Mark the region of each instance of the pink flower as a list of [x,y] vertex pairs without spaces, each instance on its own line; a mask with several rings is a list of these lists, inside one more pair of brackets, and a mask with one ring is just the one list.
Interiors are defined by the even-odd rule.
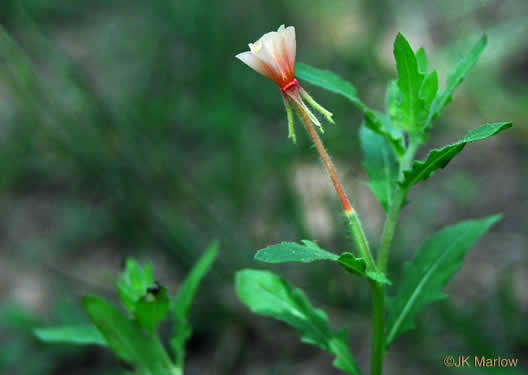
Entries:
[[295,78],[296,42],[295,29],[293,26],[285,27],[282,24],[277,31],[268,32],[255,42],[249,44],[250,50],[236,55],[237,58],[262,75],[274,81],[279,86],[287,110],[289,129],[289,136],[295,143],[295,134],[293,128],[293,118],[291,108],[291,101],[296,110],[305,115],[323,132],[322,126],[319,121],[306,105],[303,100],[303,98],[314,108],[326,117],[329,121],[333,123],[332,114],[321,106],[303,89]]

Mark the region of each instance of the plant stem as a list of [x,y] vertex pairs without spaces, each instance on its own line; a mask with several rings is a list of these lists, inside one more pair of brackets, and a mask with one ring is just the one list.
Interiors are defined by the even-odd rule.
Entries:
[[354,240],[358,252],[365,260],[369,269],[375,271],[376,265],[370,250],[367,239],[356,211],[353,209],[340,181],[335,167],[312,123],[301,107],[294,101],[295,106],[320,156],[322,161],[326,168],[342,205],[345,215],[346,220]]
[[389,258],[390,250],[395,231],[397,225],[400,212],[402,206],[408,192],[400,190],[396,194],[396,196],[390,208],[384,225],[381,243],[377,259],[377,266],[381,272],[386,272]]
[[384,343],[384,338],[385,302],[385,292],[383,284],[371,281],[371,285],[373,293],[373,333],[372,344],[371,367],[371,375],[382,375],[385,352]]

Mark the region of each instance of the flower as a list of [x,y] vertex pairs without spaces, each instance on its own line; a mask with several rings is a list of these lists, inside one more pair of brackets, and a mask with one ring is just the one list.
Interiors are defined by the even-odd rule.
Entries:
[[304,102],[303,98],[315,109],[326,117],[329,122],[333,123],[332,114],[320,105],[303,89],[295,78],[296,43],[295,28],[291,26],[286,27],[282,24],[277,31],[268,32],[254,43],[249,43],[250,51],[239,53],[236,57],[253,69],[262,75],[274,81],[279,87],[283,98],[287,113],[289,130],[289,137],[295,142],[296,139],[293,127],[293,117],[291,107],[291,103],[299,113],[306,116],[323,132],[323,128],[318,120]]

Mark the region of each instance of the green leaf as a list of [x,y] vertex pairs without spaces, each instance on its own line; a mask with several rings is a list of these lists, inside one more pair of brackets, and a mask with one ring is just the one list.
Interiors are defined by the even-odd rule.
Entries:
[[422,74],[427,74],[428,70],[428,60],[424,49],[420,48],[416,53],[416,58],[419,72]]
[[303,63],[296,63],[296,76],[301,79],[332,92],[343,96],[348,99],[354,104],[363,112],[367,126],[377,133],[384,136],[393,147],[397,155],[402,155],[405,151],[403,144],[402,134],[396,129],[387,128],[385,122],[380,118],[380,114],[368,108],[357,96],[357,91],[353,85],[332,72],[315,68]]
[[169,312],[170,307],[170,303],[166,288],[158,286],[147,289],[147,294],[142,297],[135,305],[134,316],[138,321],[142,327],[150,331],[154,332],[161,321],[166,317]]
[[364,125],[360,130],[360,140],[364,158],[363,165],[369,178],[368,185],[378,201],[385,211],[388,211],[392,203],[391,201],[393,192],[397,185],[399,166],[398,162],[392,148],[388,145],[383,137],[375,133]]
[[424,73],[420,72],[417,58],[410,45],[402,34],[398,32],[394,45],[394,54],[398,75],[398,79],[397,83],[400,90],[400,101],[398,109],[398,115],[394,117],[396,127],[403,129],[412,133],[419,133],[423,127],[423,123],[426,121],[428,112],[425,102],[420,96],[420,89],[424,80]]
[[419,97],[424,101],[427,108],[431,106],[436,96],[438,89],[438,76],[435,70],[426,76],[420,88]]
[[293,242],[283,242],[279,244],[270,246],[260,250],[256,253],[255,258],[257,260],[268,263],[281,263],[294,262],[309,263],[321,260],[337,260],[339,256],[322,249],[314,242],[302,239],[303,245]]
[[104,300],[98,297],[88,296],[83,299],[84,308],[87,314],[104,338],[107,344],[118,357],[134,366],[141,374],[150,375],[172,375],[173,368],[166,353],[156,337],[143,331],[137,322],[129,319],[116,308]]
[[322,349],[336,355],[334,366],[350,374],[361,374],[359,369],[348,349],[345,331],[338,332],[331,330],[326,314],[322,311],[313,307],[300,289],[295,288],[272,272],[246,269],[238,272],[236,276],[236,290],[241,301],[255,313],[277,319],[286,323],[300,332],[302,336],[301,341],[317,346]]
[[197,262],[192,269],[180,288],[179,292],[173,303],[174,329],[171,341],[171,346],[177,358],[175,363],[180,366],[183,364],[185,342],[190,338],[192,331],[191,327],[188,321],[189,312],[194,298],[200,284],[211,268],[218,254],[218,242],[213,242]]
[[381,272],[367,271],[366,268],[366,261],[362,258],[357,258],[351,253],[345,252],[338,258],[337,262],[344,268],[349,272],[354,275],[370,279],[379,283],[386,284],[391,284],[391,282],[386,278],[385,274]]
[[466,144],[473,142],[480,141],[495,135],[512,126],[511,122],[503,122],[505,123],[486,124],[477,129],[470,131],[461,141],[443,148],[432,150],[425,161],[414,161],[411,168],[403,172],[403,181],[400,182],[401,188],[408,189],[422,181],[427,179],[437,170],[446,166],[456,155],[462,151]]
[[42,341],[54,343],[65,343],[83,345],[94,345],[107,346],[104,338],[94,325],[88,324],[84,324],[82,325],[77,325],[56,327],[44,328],[39,328],[34,330],[34,334]]
[[443,110],[452,99],[452,96],[456,88],[460,85],[471,68],[475,65],[487,44],[487,36],[483,35],[481,39],[474,45],[470,51],[457,65],[455,71],[449,74],[445,91],[439,93],[432,105],[427,126],[431,125],[432,121],[440,115]]
[[349,82],[344,80],[333,72],[316,68],[300,62],[296,63],[296,75],[297,77],[310,83],[345,97],[360,107],[361,109],[364,105],[358,97],[356,88]]
[[125,269],[120,275],[117,284],[118,291],[121,301],[127,310],[133,313],[135,309],[136,304],[142,297],[146,295],[148,288],[155,284],[152,271],[152,265],[149,263],[142,268],[134,259],[130,258],[126,260]]
[[386,342],[387,347],[400,335],[408,330],[414,328],[414,318],[426,305],[446,297],[442,291],[452,277],[462,266],[464,256],[478,239],[495,223],[500,219],[499,215],[479,220],[469,220],[446,228],[432,236],[418,251],[412,261],[406,265],[404,278],[396,296],[390,304],[388,318]]

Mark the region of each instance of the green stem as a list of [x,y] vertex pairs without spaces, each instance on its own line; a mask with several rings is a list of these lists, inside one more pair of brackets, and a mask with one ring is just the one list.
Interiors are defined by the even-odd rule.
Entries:
[[408,191],[399,190],[396,194],[396,196],[389,210],[384,226],[380,248],[378,253],[377,262],[378,267],[381,272],[386,272],[390,253],[391,246],[398,220],[401,208],[405,200]]
[[358,215],[355,211],[350,212],[345,212],[345,217],[354,242],[357,250],[360,256],[366,261],[368,270],[377,271],[377,267],[369,247],[368,241],[365,234]]
[[385,352],[384,343],[384,331],[385,297],[385,292],[383,284],[372,281],[371,285],[373,293],[373,334],[372,345],[371,368],[371,375],[382,375]]

